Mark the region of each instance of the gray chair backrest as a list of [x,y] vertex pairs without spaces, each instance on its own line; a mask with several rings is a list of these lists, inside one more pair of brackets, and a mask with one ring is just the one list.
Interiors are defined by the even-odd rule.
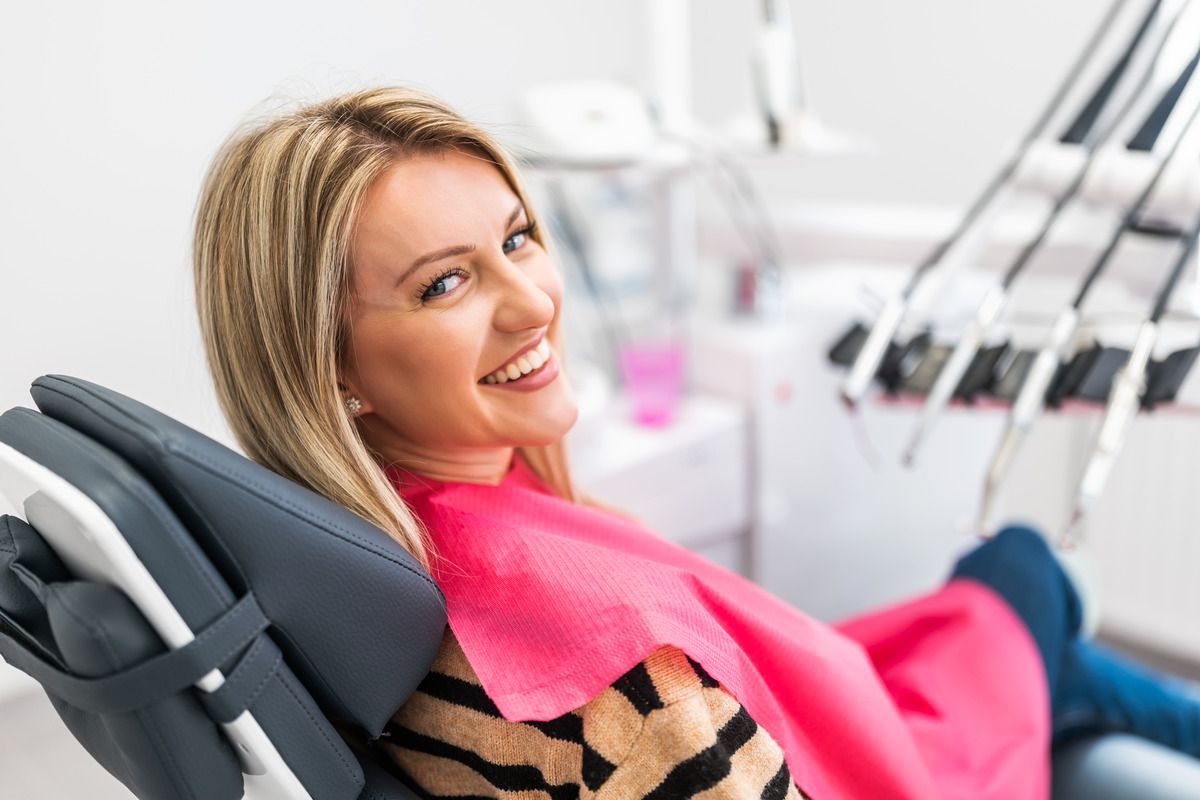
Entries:
[[323,708],[374,739],[426,674],[438,649],[446,625],[445,600],[431,578],[399,544],[362,518],[253,462],[179,422],[117,392],[77,378],[56,375],[37,378],[31,391],[38,408],[117,454],[149,482],[239,597],[252,587],[287,661]]
[[[42,413],[17,407],[0,416],[0,441],[81,493],[109,518],[197,637],[189,647],[171,652],[120,590],[71,575],[32,526],[17,517],[0,517],[0,654],[41,681],[58,713],[79,741],[105,768],[141,798],[227,800],[243,797],[239,758],[216,725],[249,711],[310,795],[319,800],[411,800],[414,795],[359,747],[363,737],[374,738],[429,670],[446,624],[444,599],[432,580],[397,543],[359,517],[134,400],[86,381],[54,375],[37,380],[33,393]],[[188,687],[214,667],[226,674],[225,686],[211,695]],[[349,748],[327,716],[351,728]],[[27,515],[39,501],[37,493],[24,501]]]

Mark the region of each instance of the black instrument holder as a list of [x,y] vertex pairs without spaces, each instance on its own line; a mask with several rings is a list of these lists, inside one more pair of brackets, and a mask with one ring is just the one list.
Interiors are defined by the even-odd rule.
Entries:
[[830,348],[828,352],[828,359],[832,364],[847,368],[852,367],[857,357],[869,335],[869,330],[860,322],[855,322]]
[[[888,394],[894,394],[901,390],[903,384],[915,367],[915,362],[921,358],[928,347],[931,339],[929,332],[925,331],[913,337],[909,342],[902,344],[890,342],[876,374],[875,378]],[[828,358],[831,363],[848,368],[852,367],[858,355],[869,336],[869,331],[862,323],[856,322],[833,344],[828,352]]]
[[1011,402],[1015,400],[1037,355],[1037,351],[1031,350],[1021,350],[1010,347],[998,360],[995,367],[995,376],[989,391],[990,396],[998,400]]
[[1080,350],[1058,371],[1048,390],[1045,402],[1048,407],[1058,409],[1067,399],[1082,399],[1100,403],[1106,402],[1115,375],[1128,360],[1131,351],[1123,348],[1113,348],[1099,344]]
[[1006,358],[1012,349],[1010,344],[1006,342],[994,346],[980,348],[977,352],[955,391],[955,397],[967,403],[974,403],[980,394],[987,395],[991,393],[998,379],[998,370],[1000,365]]
[[1092,366],[1083,376],[1072,397],[1078,399],[1100,404],[1106,404],[1112,391],[1114,378],[1127,364],[1132,352],[1123,348],[1099,347],[1099,351]]
[[1171,354],[1164,359],[1152,363],[1147,374],[1147,384],[1141,403],[1143,409],[1150,411],[1160,404],[1173,402],[1200,354],[1200,346],[1182,349]]
[[[887,369],[881,371],[880,379],[891,393],[910,393],[923,394],[928,391],[927,383],[932,384],[932,378],[927,373],[931,364],[936,365],[938,369],[949,355],[949,348],[933,343],[932,334],[928,329],[915,336],[904,346],[900,349],[896,357],[886,365]],[[931,376],[936,377],[936,372]]]

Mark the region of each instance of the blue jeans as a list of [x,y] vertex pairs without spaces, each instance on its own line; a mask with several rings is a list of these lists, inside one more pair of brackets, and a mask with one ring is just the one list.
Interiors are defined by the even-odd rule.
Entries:
[[1119,731],[1133,734],[1200,758],[1200,699],[1178,678],[1154,671],[1114,651],[1078,638],[1082,617],[1081,603],[1074,587],[1041,535],[1028,527],[1010,526],[958,559],[950,578],[970,578],[991,587],[1009,603],[1031,632],[1045,665],[1051,703],[1053,746],[1083,735]]

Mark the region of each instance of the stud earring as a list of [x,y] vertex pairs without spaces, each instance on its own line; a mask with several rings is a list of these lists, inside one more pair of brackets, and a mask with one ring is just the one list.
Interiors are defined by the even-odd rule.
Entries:
[[345,406],[348,413],[352,416],[357,416],[361,410],[363,405],[361,401],[356,397],[352,396],[345,400]]

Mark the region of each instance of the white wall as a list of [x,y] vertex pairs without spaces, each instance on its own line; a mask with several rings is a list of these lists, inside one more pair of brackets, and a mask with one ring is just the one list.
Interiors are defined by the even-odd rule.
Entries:
[[[1024,136],[1069,69],[1110,4],[1109,0],[1009,0],[942,0],[793,2],[792,7],[810,106],[828,125],[867,137],[879,148],[876,154],[817,160],[783,167],[768,161],[755,173],[765,190],[777,197],[960,204],[972,199],[997,167],[1001,150]],[[744,43],[750,40],[760,3],[754,2],[696,3],[694,64],[697,114],[713,123],[729,116],[731,105],[746,111],[754,108],[749,61],[743,57]]]
[[[7,13],[0,44],[0,264],[0,408],[28,403],[27,384],[37,374],[62,371],[112,385],[205,429],[220,430],[195,332],[188,259],[190,217],[201,176],[218,143],[253,110],[375,83],[407,82],[441,94],[469,115],[512,132],[512,101],[520,87],[543,80],[603,76],[641,82],[647,57],[642,3],[517,0],[471,3],[355,0],[236,3],[225,1],[184,5],[151,2],[22,4]],[[875,138],[882,153],[763,171],[762,184],[774,197],[961,203],[984,182],[1002,145],[1019,135],[1099,15],[1103,4],[1074,0],[1049,4],[1028,0],[963,3],[952,0],[841,0],[837,3],[796,3],[794,12],[812,102],[830,123]],[[752,105],[746,49],[758,5],[748,2],[693,3],[695,99],[699,116],[714,122]]]
[[409,83],[439,93],[477,120],[504,122],[517,88],[551,75],[567,78],[631,73],[639,39],[625,24],[633,3],[578,4],[525,1],[498,3],[303,2],[174,4],[140,3],[25,4],[6,14],[4,41],[0,49],[2,194],[0,198],[0,407],[28,403],[27,382],[44,372],[66,372],[111,385],[207,429],[218,425],[195,331],[188,258],[191,213],[203,171],[219,143],[253,108],[270,109],[284,99],[311,98],[374,83]]
[[[554,79],[610,77],[642,83],[647,51],[643,30],[644,4],[636,0],[508,0],[504,3],[347,0],[336,4],[312,0],[220,2],[22,3],[6,11],[0,34],[0,409],[29,404],[28,383],[41,373],[62,372],[104,383],[228,441],[205,372],[193,312],[188,248],[191,213],[203,171],[219,143],[248,113],[370,84],[407,83],[439,93],[470,116],[513,132],[512,98],[527,84]],[[1103,4],[1082,1],[990,0],[966,3],[949,0],[843,0],[794,4],[812,102],[829,123],[876,139],[881,154],[797,165],[758,175],[776,200],[823,199],[960,204],[969,198],[993,169],[1001,147],[1020,135],[1098,16]],[[694,3],[695,105],[702,118],[715,122],[752,105],[746,47],[757,2]]]
[[[202,174],[218,145],[253,109],[268,110],[284,100],[314,98],[368,84],[407,83],[439,93],[474,118],[487,122],[511,120],[510,104],[519,87],[548,77],[575,78],[599,74],[633,78],[641,44],[627,22],[635,3],[582,4],[510,0],[504,3],[288,1],[267,3],[28,3],[6,10],[0,30],[0,354],[0,409],[30,404],[29,381],[43,373],[64,372],[111,386],[228,441],[207,377],[193,311],[189,256],[190,219]],[[24,684],[0,661],[0,698]]]

